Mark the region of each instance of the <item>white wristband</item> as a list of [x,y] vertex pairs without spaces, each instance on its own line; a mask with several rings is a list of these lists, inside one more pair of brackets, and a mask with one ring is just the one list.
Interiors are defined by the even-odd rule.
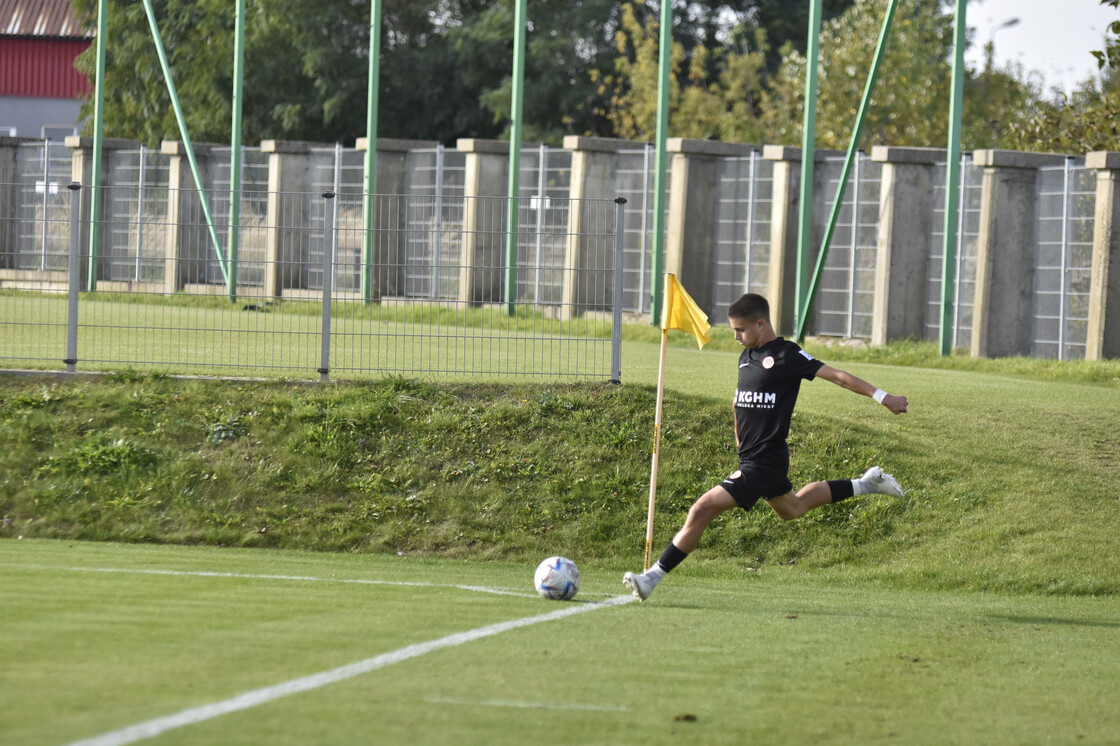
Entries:
[[872,396],[873,399],[878,403],[882,404],[884,399],[890,394],[880,389],[876,389]]

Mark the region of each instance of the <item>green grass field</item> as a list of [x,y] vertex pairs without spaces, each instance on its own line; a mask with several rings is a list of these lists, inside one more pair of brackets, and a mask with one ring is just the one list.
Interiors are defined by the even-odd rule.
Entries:
[[[626,603],[619,576],[642,557],[658,347],[655,329],[626,328],[622,385],[388,379],[318,385],[292,381],[182,380],[128,369],[100,378],[0,374],[0,740],[14,744],[153,743],[620,744],[719,743],[1114,743],[1120,726],[1111,702],[1120,686],[1120,499],[1120,439],[1116,430],[1120,364],[938,357],[929,345],[904,343],[868,350],[809,345],[815,355],[910,399],[911,413],[901,417],[823,381],[804,385],[791,435],[793,481],[856,476],[874,462],[900,477],[907,498],[864,497],[783,524],[765,509],[724,515],[647,604]],[[729,400],[734,384],[734,342],[721,330],[704,352],[678,336],[670,350],[655,545],[663,548],[694,498],[735,467]],[[568,605],[536,599],[529,586],[536,562],[557,552],[574,558],[585,575],[580,598]],[[254,335],[266,335],[271,314],[245,314]],[[101,312],[133,313],[115,300]]]
[[[1120,715],[1112,705],[1120,672],[1120,640],[1115,599],[1002,595],[886,589],[858,582],[823,581],[788,572],[712,575],[683,566],[649,603],[590,608],[577,602],[610,599],[619,589],[620,566],[584,561],[582,594],[572,603],[544,601],[531,595],[531,567],[519,564],[261,550],[97,544],[24,539],[0,541],[0,606],[5,631],[0,640],[0,727],[8,744],[64,744],[109,734],[101,743],[127,743],[134,727],[195,708],[194,718],[144,741],[161,744],[515,744],[968,743],[1110,743],[1120,731]],[[269,688],[379,657],[384,665],[282,697]],[[458,642],[447,637],[577,607],[590,610]],[[264,690],[268,701],[219,715],[230,699]],[[507,593],[451,587],[459,583]],[[431,651],[412,648],[441,640]]]

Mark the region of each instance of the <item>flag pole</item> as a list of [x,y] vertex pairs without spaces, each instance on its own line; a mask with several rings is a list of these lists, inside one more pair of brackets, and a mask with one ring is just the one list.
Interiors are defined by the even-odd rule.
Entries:
[[673,284],[669,279],[671,275],[665,274],[663,302],[662,306],[661,341],[656,400],[653,447],[647,519],[644,564],[644,571],[650,568],[653,536],[653,528],[656,498],[660,434],[662,417],[668,330],[665,321],[666,310],[673,306]]

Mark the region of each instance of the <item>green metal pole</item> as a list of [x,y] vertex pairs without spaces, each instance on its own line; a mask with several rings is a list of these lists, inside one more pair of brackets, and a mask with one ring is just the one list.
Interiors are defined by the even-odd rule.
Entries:
[[[506,239],[504,293],[505,310],[508,316],[514,314],[517,291],[516,285],[519,203],[519,177],[522,134],[524,71],[527,17],[525,0],[517,0],[515,8],[514,29],[513,70],[511,102],[511,118]],[[538,208],[543,210],[543,204]]]
[[815,158],[815,138],[818,80],[818,66],[822,20],[822,0],[810,0],[810,10],[807,40],[805,102],[802,145],[802,160],[798,228],[798,251],[795,276],[795,311],[794,322],[795,328],[800,328],[803,317],[807,315],[805,308],[806,285],[811,236],[813,186]]
[[667,162],[666,146],[669,121],[669,102],[672,43],[672,0],[661,0],[659,38],[659,73],[654,176],[652,252],[651,263],[651,326],[660,326],[663,300],[663,290],[665,222],[664,216],[665,210]]
[[228,295],[231,301],[236,300],[237,292],[240,218],[241,198],[241,158],[244,66],[245,0],[237,0],[236,6],[232,112],[229,227],[227,241],[229,269],[227,280]]
[[[858,150],[858,144],[876,82],[897,6],[899,0],[891,0],[887,8],[873,60],[861,101],[839,182],[838,190],[835,197],[803,308],[803,312],[799,314],[795,337],[798,342],[803,340],[804,331],[813,303],[835,228],[843,202],[852,165]],[[857,230],[857,216],[853,216],[853,230]]]
[[166,54],[150,0],[143,0],[145,10],[173,108],[192,172],[203,212],[206,219],[215,252],[224,281],[228,284],[230,277],[214,220],[212,215],[183,114],[171,74]]
[[102,193],[101,189],[103,137],[104,91],[106,61],[108,0],[99,0],[96,39],[96,78],[93,137],[92,191],[90,219],[92,223],[89,242],[89,259],[87,281],[87,291],[96,291]]
[[953,340],[953,317],[958,216],[961,151],[961,124],[963,93],[964,57],[967,30],[966,21],[967,0],[957,0],[954,27],[954,55],[952,67],[952,86],[950,102],[949,129],[946,177],[946,202],[943,233],[944,237],[941,297],[941,314],[939,336],[940,355],[947,356],[951,353]]
[[374,299],[374,237],[373,226],[375,211],[378,115],[379,95],[381,17],[382,13],[381,0],[372,0],[370,22],[370,43],[367,94],[367,125],[366,129],[367,147],[365,162],[366,179],[363,218],[363,265],[361,275],[361,291],[363,300],[368,303]]

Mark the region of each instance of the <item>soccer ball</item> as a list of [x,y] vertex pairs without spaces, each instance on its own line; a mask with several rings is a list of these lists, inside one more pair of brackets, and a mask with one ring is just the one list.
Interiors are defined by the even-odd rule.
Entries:
[[537,592],[542,598],[554,600],[569,600],[575,597],[579,589],[580,583],[580,573],[576,565],[572,560],[559,556],[553,556],[541,562],[537,568],[534,577],[534,586]]

